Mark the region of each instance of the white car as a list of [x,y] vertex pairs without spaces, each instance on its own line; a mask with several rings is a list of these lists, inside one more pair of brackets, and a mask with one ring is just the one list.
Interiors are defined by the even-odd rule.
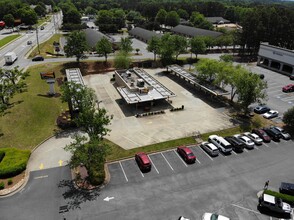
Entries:
[[202,220],[230,220],[229,218],[215,213],[204,213],[202,217]]
[[278,116],[279,112],[275,110],[271,110],[263,114],[263,117],[267,119],[270,119]]
[[238,134],[233,136],[237,138],[238,138],[238,139],[244,143],[245,143],[247,149],[253,149],[255,144],[254,143],[251,139],[246,136]]
[[258,135],[253,133],[247,132],[245,132],[244,135],[251,139],[256,145],[261,145],[263,141]]
[[190,219],[183,217],[185,216],[181,216],[177,219],[180,220],[190,220]]

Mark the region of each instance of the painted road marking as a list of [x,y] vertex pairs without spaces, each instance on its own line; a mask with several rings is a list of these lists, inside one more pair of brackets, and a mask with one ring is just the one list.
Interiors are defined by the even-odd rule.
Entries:
[[231,204],[231,205],[239,208],[242,209],[252,212],[258,214],[262,214],[254,210],[243,207],[235,204]]
[[119,163],[125,178],[128,183],[128,179],[126,175],[122,165],[120,161],[119,162]]
[[168,161],[163,154],[162,152],[161,154],[162,156],[170,167],[174,172],[174,170],[173,168]]
[[269,148],[269,146],[265,143],[263,143],[265,146]]
[[39,176],[34,178],[34,179],[38,179],[47,178],[49,176],[47,175],[42,175],[44,176]]
[[184,161],[179,155],[176,151],[175,149],[174,152],[183,163],[186,167],[188,167],[186,163]]
[[103,199],[103,200],[108,202],[113,199],[115,198],[113,197],[108,197],[107,195],[107,197]]
[[44,164],[42,162],[39,167],[41,169],[45,168],[44,167]]
[[203,147],[199,147],[205,154],[209,159],[213,161],[213,158],[212,158],[206,153],[204,149],[201,148]]
[[148,157],[150,160],[157,173],[159,174],[159,172],[155,165],[149,155]]

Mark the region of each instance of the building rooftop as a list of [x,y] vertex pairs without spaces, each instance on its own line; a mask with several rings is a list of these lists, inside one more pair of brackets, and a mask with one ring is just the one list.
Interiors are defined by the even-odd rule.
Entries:
[[221,17],[205,17],[206,20],[213,24],[219,24],[230,23],[230,21],[225,19]]
[[221,35],[222,35],[222,33],[214,31],[212,31],[204,29],[197,28],[184,25],[178,25],[171,30],[174,33],[178,34],[182,34],[190,37],[201,36],[210,36],[215,38]]
[[175,96],[175,94],[163,85],[142,69],[134,68],[135,69],[123,70],[116,70],[116,77],[120,78],[124,85],[118,86],[117,89],[120,94],[128,104],[140,103],[145,102],[164,99]]
[[112,41],[113,40],[101,32],[97,30],[88,28],[84,30],[86,36],[86,40],[88,45],[93,48],[94,47],[96,46],[97,42],[103,38],[104,37],[110,41],[111,43]]
[[156,36],[160,38],[162,35],[163,34],[159,34],[153,31],[152,31],[138,27],[135,27],[135,28],[129,31],[129,34],[133,36],[138,37],[142,39],[146,42],[147,42],[154,36]]

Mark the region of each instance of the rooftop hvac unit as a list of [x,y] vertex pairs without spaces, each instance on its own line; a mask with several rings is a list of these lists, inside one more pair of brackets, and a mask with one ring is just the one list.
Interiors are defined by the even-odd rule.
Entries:
[[144,80],[142,79],[138,79],[137,82],[137,86],[140,87],[144,87]]

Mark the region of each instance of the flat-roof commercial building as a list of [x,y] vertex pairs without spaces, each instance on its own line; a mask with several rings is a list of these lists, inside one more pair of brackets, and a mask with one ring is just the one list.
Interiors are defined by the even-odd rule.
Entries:
[[175,94],[142,69],[136,68],[125,70],[115,70],[115,81],[117,84],[117,90],[121,96],[126,102],[128,104],[134,104],[145,103],[150,102],[151,103],[157,100],[164,100],[175,96]]
[[182,35],[183,36],[192,38],[198,36],[209,36],[215,38],[216,38],[222,35],[222,33],[220,32],[212,31],[204,29],[197,28],[184,25],[178,25],[171,30],[174,34]]
[[276,71],[285,75],[289,75],[294,74],[294,51],[282,48],[276,46],[270,45],[267,43],[261,43],[259,48],[257,65]]

